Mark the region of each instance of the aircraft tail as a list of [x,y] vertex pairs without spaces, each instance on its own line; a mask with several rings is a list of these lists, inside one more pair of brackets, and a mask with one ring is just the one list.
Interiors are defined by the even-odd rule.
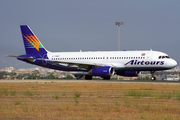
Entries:
[[21,29],[23,40],[26,52],[26,54],[46,54],[48,52],[41,43],[30,28],[28,27],[30,26],[25,25],[21,25],[20,27]]

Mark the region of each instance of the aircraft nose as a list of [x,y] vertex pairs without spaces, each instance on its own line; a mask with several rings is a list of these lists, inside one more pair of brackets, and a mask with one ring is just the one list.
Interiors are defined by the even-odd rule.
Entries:
[[171,67],[173,68],[177,66],[177,62],[176,61],[172,59],[171,62]]

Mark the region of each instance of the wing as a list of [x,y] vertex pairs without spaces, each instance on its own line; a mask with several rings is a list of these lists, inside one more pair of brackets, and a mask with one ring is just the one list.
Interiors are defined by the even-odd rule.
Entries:
[[42,60],[46,61],[51,62],[54,64],[61,64],[59,63],[64,64],[68,64],[68,66],[72,66],[75,65],[79,67],[80,68],[92,69],[93,67],[106,66],[114,66],[110,64],[95,63],[93,62],[76,61],[65,61],[57,60],[59,61],[54,60],[44,59],[39,59],[37,60]]

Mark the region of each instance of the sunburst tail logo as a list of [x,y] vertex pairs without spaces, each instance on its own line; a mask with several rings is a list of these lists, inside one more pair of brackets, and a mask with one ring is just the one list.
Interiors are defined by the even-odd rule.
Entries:
[[47,52],[47,51],[43,46],[35,35],[30,28],[26,25],[21,25],[21,30],[23,39],[26,52],[26,54],[46,54]]
[[[25,42],[29,43],[28,42],[35,48],[35,49],[39,51],[39,49],[40,43],[36,37],[37,36],[29,35],[31,36],[26,35],[28,36],[23,35],[23,37],[27,40]],[[27,47],[29,47],[28,45]]]

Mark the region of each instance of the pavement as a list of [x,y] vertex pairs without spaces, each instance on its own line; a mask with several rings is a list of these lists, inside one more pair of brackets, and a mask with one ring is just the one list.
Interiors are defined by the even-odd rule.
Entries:
[[63,83],[135,83],[150,84],[180,84],[180,81],[164,81],[160,80],[162,81],[158,80],[154,81],[148,80],[48,80],[44,79],[40,80],[33,79],[35,80],[0,80],[0,83],[15,83],[30,82],[38,82],[36,83],[43,82],[55,82],[60,83],[58,82]]

